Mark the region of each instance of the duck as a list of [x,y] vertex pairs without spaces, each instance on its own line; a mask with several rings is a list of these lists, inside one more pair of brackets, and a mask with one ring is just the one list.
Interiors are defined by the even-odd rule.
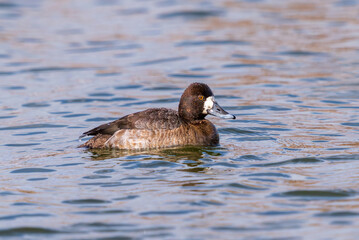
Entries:
[[80,146],[91,149],[113,149],[136,150],[166,148],[185,146],[214,146],[219,145],[219,135],[214,124],[205,118],[207,114],[226,119],[235,119],[236,117],[226,111],[218,104],[210,87],[206,84],[196,82],[189,85],[184,91],[180,99],[178,107],[178,111],[166,108],[150,108],[146,110],[130,114],[111,122],[101,125],[83,133],[80,137],[93,136],[93,137]]

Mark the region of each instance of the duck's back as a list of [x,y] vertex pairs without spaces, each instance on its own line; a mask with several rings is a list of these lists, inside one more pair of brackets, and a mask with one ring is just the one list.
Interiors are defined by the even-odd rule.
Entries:
[[[95,136],[80,147],[98,148],[105,147],[128,148],[143,148],[138,146],[140,142],[143,142],[142,138],[151,138],[151,135],[156,134],[160,134],[166,131],[177,129],[181,126],[181,121],[177,111],[165,108],[153,108],[128,115],[109,123],[101,125],[84,133],[83,136],[90,135]],[[128,146],[130,145],[137,145],[134,147]],[[116,143],[117,147],[112,145]]]

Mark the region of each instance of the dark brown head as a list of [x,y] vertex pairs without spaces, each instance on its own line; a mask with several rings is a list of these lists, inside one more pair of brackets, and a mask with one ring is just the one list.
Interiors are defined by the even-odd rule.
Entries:
[[187,121],[200,120],[204,119],[207,114],[209,114],[224,118],[235,119],[235,116],[230,114],[221,108],[217,103],[214,98],[213,93],[210,88],[206,84],[202,83],[193,83],[187,87],[181,97],[178,110],[179,114],[182,119]]

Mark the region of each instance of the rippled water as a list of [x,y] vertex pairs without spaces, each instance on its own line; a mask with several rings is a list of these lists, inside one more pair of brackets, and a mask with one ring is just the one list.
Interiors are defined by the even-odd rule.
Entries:
[[[144,1],[97,0],[93,1],[46,1],[0,0],[0,150],[1,154],[0,217],[0,237],[36,239],[313,239],[356,239],[359,233],[359,72],[359,2],[354,0],[324,1],[227,0],[219,1],[179,1],[174,0]],[[175,109],[184,88],[194,80],[210,84],[221,106],[238,117],[235,121],[207,117],[215,123],[220,133],[221,145],[213,148],[188,147],[145,152],[91,151],[75,148],[80,144],[76,138],[84,131],[127,114],[151,107],[167,107]]]

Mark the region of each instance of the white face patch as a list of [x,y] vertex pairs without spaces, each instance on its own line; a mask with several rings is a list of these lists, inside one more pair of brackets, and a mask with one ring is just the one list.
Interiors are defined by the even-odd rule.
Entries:
[[203,112],[203,114],[208,114],[208,110],[212,109],[215,101],[214,96],[209,96],[211,97],[207,97],[204,103]]

